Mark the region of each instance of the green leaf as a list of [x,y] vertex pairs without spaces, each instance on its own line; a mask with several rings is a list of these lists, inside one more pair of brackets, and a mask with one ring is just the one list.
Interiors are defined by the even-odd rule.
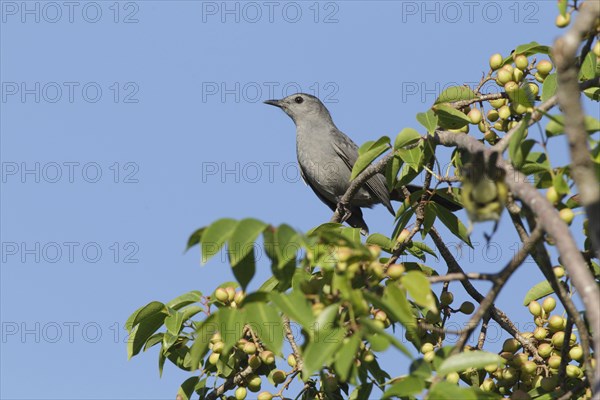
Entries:
[[471,368],[475,369],[482,368],[488,365],[495,364],[500,366],[504,365],[505,360],[497,354],[483,351],[466,351],[450,356],[441,363],[437,371],[440,375],[445,375],[451,372],[461,372]]
[[371,144],[367,147],[363,149],[362,153],[359,153],[359,156],[354,165],[352,171],[350,179],[353,180],[365,169],[378,157],[386,151],[390,146],[390,138],[386,136],[383,136],[375,142]]
[[435,113],[439,119],[439,126],[444,129],[459,129],[469,124],[470,124],[470,119],[462,112],[457,110],[446,104],[437,104],[432,108]]
[[315,372],[319,370],[325,365],[331,364],[334,358],[334,354],[341,345],[346,332],[345,329],[336,326],[337,313],[339,308],[339,304],[333,304],[326,307],[316,318],[309,331],[309,336],[308,343],[303,353],[303,377],[306,379]]
[[163,342],[162,347],[163,351],[167,351],[172,347],[170,346],[174,345],[178,338],[179,337],[168,332],[165,332],[163,336]]
[[528,306],[531,301],[537,300],[546,296],[550,294],[555,293],[551,286],[549,282],[546,280],[540,282],[535,285],[527,292],[523,302],[523,306]]
[[564,16],[562,17],[566,16],[567,8],[568,4],[568,0],[558,0],[558,7],[560,15]]
[[418,113],[416,116],[417,121],[423,125],[427,130],[429,134],[433,134],[438,126],[438,117],[431,108],[427,112],[423,113]]
[[509,141],[509,154],[512,164],[518,169],[521,167],[524,161],[524,157],[522,149],[522,143],[526,133],[529,121],[531,117],[531,113],[526,113],[525,117],[519,122],[513,134]]
[[303,248],[301,237],[296,231],[286,224],[282,224],[276,230],[268,228],[263,231],[264,245],[266,251],[272,262],[271,268],[273,275],[278,280],[278,286],[280,291],[285,290],[289,288],[296,266],[296,256],[299,250]]
[[258,302],[254,302],[243,308],[246,310],[246,321],[268,349],[272,351],[276,354],[280,354],[282,349],[283,341],[282,320],[277,310],[273,307],[264,303]]
[[561,167],[555,175],[552,181],[552,185],[556,190],[559,195],[564,195],[568,194],[570,190],[566,180],[564,179],[565,175],[566,169],[562,168]]
[[335,370],[340,380],[344,382],[348,379],[361,342],[361,335],[356,332],[348,338],[343,340],[348,342],[344,344],[344,351],[341,351],[336,354],[335,364]]
[[140,319],[134,324],[135,328],[131,331],[127,344],[128,360],[140,352],[146,342],[163,324],[167,315],[166,309],[162,310],[156,310],[151,314],[146,314],[143,319]]
[[185,251],[189,250],[192,247],[200,243],[204,232],[206,230],[206,226],[197,230],[189,237]]
[[168,310],[163,303],[157,301],[153,301],[148,304],[137,309],[128,319],[125,324],[126,330],[130,333],[133,328],[142,321],[151,317],[158,313],[163,313],[166,317],[168,314]]
[[237,223],[234,219],[224,218],[214,222],[214,223],[207,227],[202,237],[202,262],[203,264],[207,263],[210,258],[217,254],[232,233]]
[[177,297],[164,305],[167,307],[172,308],[176,310],[180,309],[188,305],[201,301],[202,297],[202,293],[200,291],[194,290]]
[[394,147],[394,151],[408,145],[418,142],[421,138],[419,132],[414,129],[410,128],[404,128],[397,136],[395,140]]
[[183,317],[183,313],[175,311],[165,318],[164,322],[166,329],[167,327],[167,332],[177,337],[179,334],[182,324],[184,320]]
[[184,321],[186,321],[192,317],[200,312],[204,311],[203,307],[197,306],[189,306],[182,310],[183,318]]
[[164,333],[160,332],[153,335],[147,340],[144,346],[143,351],[145,351],[154,346],[157,344],[161,343],[163,340]]
[[[560,134],[564,133],[564,116],[560,115],[550,117],[551,121],[547,124],[546,129],[546,134],[550,137],[556,136]],[[588,134],[591,134],[600,131],[600,121],[592,116],[586,115],[584,118],[585,128]]]
[[300,239],[300,235],[292,228],[289,225],[283,224],[277,228],[275,235],[276,239],[276,250],[279,260],[278,268],[281,269],[290,261],[295,260],[298,253],[303,247]]
[[493,392],[484,392],[474,387],[467,388],[458,386],[455,384],[444,381],[442,381],[435,384],[430,390],[427,399],[430,400],[454,400],[458,399],[465,400],[473,400],[496,399],[502,398],[501,396]]
[[395,396],[400,397],[415,395],[420,393],[424,390],[425,386],[425,381],[418,377],[410,376],[406,376],[393,384],[384,392],[383,397],[385,399]]
[[254,249],[252,248],[250,252],[241,260],[239,260],[237,265],[231,269],[236,279],[239,283],[243,290],[246,290],[247,286],[255,274],[256,270]]
[[413,247],[417,248],[433,256],[437,259],[439,259],[439,258],[435,251],[425,244],[426,243],[421,242],[413,241]]
[[419,305],[428,309],[437,313],[437,309],[435,299],[432,293],[429,281],[423,273],[416,271],[409,271],[404,275],[402,277],[401,282],[415,302]]
[[583,92],[585,96],[595,101],[600,101],[600,88],[594,87],[586,89]]
[[[541,45],[533,40],[532,42],[518,46],[514,51],[515,54],[522,54],[528,56],[536,54],[550,54],[550,46]],[[509,58],[512,63],[512,56],[508,57]]]
[[[362,321],[363,325],[367,327],[369,332],[375,333],[381,337],[385,338],[386,341],[391,344],[408,357],[412,359],[412,355],[405,346],[392,335],[386,332],[383,328],[376,324],[373,320],[369,319],[363,319]],[[372,338],[372,336],[369,337]]]
[[557,73],[553,73],[548,75],[544,81],[542,86],[542,90],[541,99],[543,103],[555,95],[557,87]]
[[222,307],[216,314],[218,327],[224,344],[224,348],[221,354],[227,354],[231,348],[233,348],[242,336],[246,317],[244,309],[235,309]]
[[450,103],[465,100],[471,100],[476,98],[477,96],[469,87],[465,86],[452,86],[444,90],[436,100],[434,104],[446,103]]
[[579,74],[579,79],[583,81],[584,80],[590,80],[596,78],[597,64],[597,59],[596,55],[592,52],[588,52],[581,67]]
[[261,221],[251,218],[247,218],[238,222],[229,239],[228,246],[229,259],[232,267],[234,267],[254,251],[254,243],[258,237],[268,225]]
[[517,89],[507,92],[508,97],[513,104],[518,104],[522,105],[526,107],[532,107],[535,103],[535,97],[532,92],[528,85],[524,85]]
[[472,248],[472,246],[469,235],[467,229],[457,216],[452,213],[443,207],[433,203],[431,205],[435,208],[437,217],[441,220],[444,225],[450,230],[450,232],[463,241]]
[[303,294],[296,291],[293,291],[288,294],[286,294],[275,292],[270,293],[270,299],[285,315],[297,322],[306,330],[310,329],[313,319],[312,310]]
[[404,161],[396,154],[394,155],[386,167],[385,174],[386,178],[386,182],[389,190],[394,189],[398,173]]
[[183,382],[178,390],[178,397],[177,395],[178,400],[181,396],[181,400],[190,400],[194,394],[195,388],[198,383],[200,378],[198,376],[194,376],[189,378]]
[[376,296],[368,291],[364,293],[365,297],[371,302],[386,312],[387,315],[394,320],[399,322],[408,330],[414,333],[416,329],[416,321],[411,308],[410,304],[407,299],[405,293],[401,289],[394,285],[389,285],[384,289],[384,293],[382,297]]
[[370,400],[371,398],[371,394],[374,383],[372,382],[368,382],[370,383],[365,383],[361,385],[354,388],[348,399],[349,400]]
[[413,148],[411,149],[400,149],[396,150],[396,153],[410,169],[416,171],[420,168],[422,164],[423,154],[420,148]]
[[259,288],[258,291],[265,292],[270,292],[276,288],[278,286],[279,282],[274,276],[272,276],[266,280]]
[[391,251],[394,245],[393,241],[389,238],[382,234],[376,233],[374,233],[369,236],[366,241],[366,244],[371,244],[376,245],[382,248],[384,251],[389,252]]
[[193,344],[190,349],[190,355],[191,359],[190,366],[192,370],[196,370],[200,364],[201,361],[208,351],[210,340],[212,338],[213,334],[220,330],[217,320],[217,314],[213,313],[207,317],[204,321],[201,322],[196,332],[196,337]]

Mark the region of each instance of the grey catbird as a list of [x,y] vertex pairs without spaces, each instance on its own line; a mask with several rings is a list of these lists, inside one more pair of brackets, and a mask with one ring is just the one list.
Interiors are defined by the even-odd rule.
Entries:
[[[358,157],[358,146],[346,135],[336,127],[327,109],[317,97],[302,93],[297,93],[280,100],[266,100],[266,104],[277,106],[292,118],[296,126],[296,141],[297,157],[302,177],[323,203],[335,211],[339,202],[350,185],[350,179],[352,168]],[[392,198],[386,186],[385,176],[378,174],[368,180],[365,185],[357,193],[351,202],[348,210],[351,214],[346,222],[353,227],[359,227],[364,234],[368,234],[368,228],[363,218],[361,207],[371,207],[375,204],[382,203],[394,215],[394,211],[390,199],[403,201],[403,194],[396,189]],[[458,209],[457,205],[439,195],[433,195],[432,200],[452,210]],[[412,192],[423,189],[417,186],[407,185],[408,190]]]

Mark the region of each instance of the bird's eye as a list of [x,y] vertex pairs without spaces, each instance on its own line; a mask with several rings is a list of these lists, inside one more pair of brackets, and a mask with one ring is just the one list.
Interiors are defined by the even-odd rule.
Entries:
[[294,100],[297,104],[301,104],[304,100],[301,96],[299,96],[294,99]]

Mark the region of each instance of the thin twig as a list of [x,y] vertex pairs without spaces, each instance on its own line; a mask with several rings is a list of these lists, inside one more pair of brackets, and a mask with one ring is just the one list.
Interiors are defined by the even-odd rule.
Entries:
[[[490,311],[491,318],[496,322],[507,332],[517,339],[521,345],[531,353],[536,361],[543,362],[543,360],[539,355],[536,348],[529,339],[527,339],[520,335],[519,331],[506,314],[492,304]],[[465,273],[460,266],[452,254],[446,246],[435,227],[432,227],[429,233],[443,258],[448,266],[449,272]],[[469,280],[462,280],[461,283],[466,292],[475,300],[479,303],[483,302],[484,297],[472,284]]]
[[523,243],[523,247],[518,252],[503,269],[499,272],[494,280],[494,284],[485,297],[480,303],[479,307],[469,320],[466,330],[459,338],[452,352],[455,353],[460,352],[464,347],[470,335],[475,329],[486,313],[488,313],[498,295],[510,277],[523,262],[533,249],[538,240],[542,239],[543,233],[542,227],[538,227],[532,233],[528,240]]

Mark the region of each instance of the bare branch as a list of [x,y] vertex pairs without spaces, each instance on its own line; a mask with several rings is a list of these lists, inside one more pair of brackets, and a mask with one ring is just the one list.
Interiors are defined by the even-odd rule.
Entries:
[[488,313],[501,290],[507,282],[510,277],[523,262],[533,249],[535,245],[543,236],[543,230],[538,226],[532,233],[528,240],[523,243],[523,247],[519,251],[501,271],[495,277],[493,286],[481,302],[479,307],[469,320],[467,329],[459,338],[452,353],[457,353],[463,349],[470,335],[475,329],[481,320]]
[[[504,312],[492,305],[489,309],[490,314],[492,319],[496,322],[506,331],[518,340],[524,348],[526,348],[533,356],[536,361],[540,362],[544,361],[539,355],[536,348],[531,341],[521,336],[517,328],[507,316]],[[442,238],[434,227],[428,232],[448,266],[449,272],[464,274],[465,273],[444,243]],[[462,280],[461,283],[463,287],[470,296],[479,303],[483,302],[484,297],[472,284],[469,280]]]
[[303,367],[303,360],[301,354],[294,337],[291,327],[289,318],[285,314],[283,317],[284,327],[285,333],[289,343],[292,348],[293,353],[297,363],[296,368],[297,370],[301,371]]

